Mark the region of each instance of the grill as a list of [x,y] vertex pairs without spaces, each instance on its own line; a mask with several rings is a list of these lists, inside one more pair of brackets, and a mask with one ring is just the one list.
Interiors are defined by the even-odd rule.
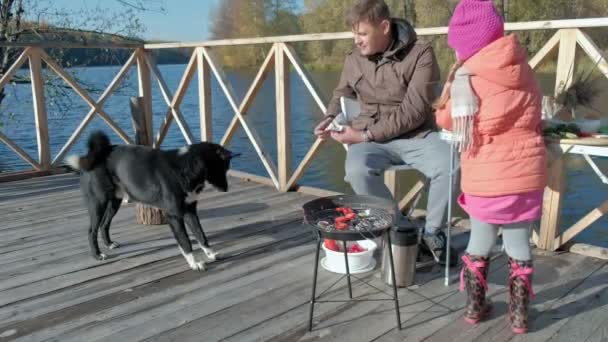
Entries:
[[[351,195],[340,195],[316,199],[307,203],[303,206],[305,222],[323,238],[346,241],[351,241],[360,240],[364,238],[374,238],[380,236],[393,225],[394,217],[394,204],[390,201],[371,196]],[[337,209],[346,207],[352,209],[356,215],[354,219],[348,222],[346,228],[340,230],[336,228],[336,218],[343,216]]]
[[[323,239],[339,240],[343,245],[346,273],[343,277],[347,278],[348,283],[349,301],[370,301],[363,299],[353,299],[351,281],[352,277],[372,287],[377,288],[354,275],[350,275],[346,241],[355,241],[367,238],[372,239],[385,234],[393,227],[396,205],[391,201],[371,196],[353,195],[341,195],[318,198],[303,205],[305,225],[312,229],[317,239],[317,244],[313,277],[313,284],[309,315],[309,331],[312,330],[315,303],[321,303],[326,302],[317,300],[316,289],[320,250]],[[395,277],[392,248],[388,247],[393,292],[390,299],[377,299],[394,301],[398,329],[401,330],[401,325],[398,298]],[[339,208],[349,208],[354,214],[343,227],[336,227],[338,218],[348,215]],[[388,246],[391,246],[390,234],[386,234]],[[323,291],[319,297],[329,289],[329,288]]]

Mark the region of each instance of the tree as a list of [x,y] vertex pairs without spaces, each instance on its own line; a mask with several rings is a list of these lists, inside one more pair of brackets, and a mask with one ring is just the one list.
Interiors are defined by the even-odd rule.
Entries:
[[509,0],[498,0],[498,2],[496,4],[498,9],[501,13],[505,21],[508,21],[508,16]]
[[[303,30],[308,33],[337,32],[350,31],[345,19],[347,11],[352,5],[352,1],[338,0],[304,0],[305,13],[302,19]],[[352,40],[341,40],[337,41],[325,41],[308,43],[304,54],[307,61],[316,61],[314,66],[324,68],[337,66],[341,66],[347,53],[352,50],[353,44]]]
[[[296,0],[224,0],[215,10],[215,16],[211,26],[212,39],[245,38],[294,34],[301,32],[298,16],[295,14]],[[256,45],[242,45],[235,47],[225,47],[217,48],[223,59],[223,64],[229,67],[246,67],[258,65],[263,61],[268,50],[268,46]]]
[[[223,0],[216,10],[216,14],[211,26],[212,39],[248,38],[255,37],[260,37],[265,35],[265,17],[264,0]],[[223,64],[230,67],[243,67],[260,64],[264,57],[264,49],[258,45],[240,45],[233,47],[222,47],[216,48],[223,60]]]
[[265,0],[264,5],[266,22],[264,24],[267,35],[284,35],[295,34],[301,32],[300,20],[297,14],[295,13],[296,9],[296,5],[295,0]]
[[[12,42],[18,40],[22,32],[21,30],[22,18],[24,12],[22,0],[2,0],[0,3],[0,41]],[[5,47],[0,47],[0,77],[4,75],[17,56],[17,50]],[[0,89],[0,104],[5,97],[5,93],[4,89]]]
[[415,4],[415,0],[404,0],[404,18],[414,25],[416,25],[416,17]]
[[[164,0],[112,0],[119,4],[118,8],[113,10],[99,5],[93,7],[78,9],[59,8],[50,0],[0,0],[0,43],[7,42],[63,41],[70,39],[88,39],[110,35],[110,39],[118,35],[135,39],[139,41],[138,36],[145,30],[137,15],[143,11],[153,11],[164,12]],[[0,78],[4,75],[21,52],[19,48],[0,46]],[[67,50],[59,49],[53,49],[49,52],[58,62],[62,63]],[[51,88],[61,87],[62,83],[51,79],[46,81]],[[0,89],[0,105],[6,96],[4,89]],[[17,82],[29,82],[29,79],[18,79]]]

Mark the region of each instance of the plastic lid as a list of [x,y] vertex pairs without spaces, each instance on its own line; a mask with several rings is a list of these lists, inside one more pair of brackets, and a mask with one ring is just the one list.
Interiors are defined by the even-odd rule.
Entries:
[[408,229],[403,229],[399,230],[397,229],[393,229],[390,231],[391,237],[391,244],[399,246],[410,246],[418,244],[418,229],[414,228],[410,228]]
[[408,218],[404,218],[400,220],[399,221],[396,225],[395,224],[394,230],[401,231],[407,231],[419,228]]

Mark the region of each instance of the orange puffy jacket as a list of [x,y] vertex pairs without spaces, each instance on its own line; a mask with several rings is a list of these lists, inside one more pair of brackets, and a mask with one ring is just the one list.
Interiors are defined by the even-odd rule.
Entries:
[[[479,100],[479,111],[475,114],[474,127],[474,146],[461,154],[462,191],[467,194],[485,197],[490,197],[522,193],[543,189],[546,183],[546,153],[541,126],[541,109],[542,93],[533,71],[528,64],[526,51],[519,43],[515,35],[508,35],[492,43],[467,60],[464,64],[472,73],[471,85]],[[439,126],[446,129],[451,129],[451,105],[449,101],[446,106],[436,111],[436,120]]]

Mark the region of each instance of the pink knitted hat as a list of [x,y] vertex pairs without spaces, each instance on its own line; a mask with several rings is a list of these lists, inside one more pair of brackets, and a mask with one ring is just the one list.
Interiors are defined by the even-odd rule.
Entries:
[[448,30],[448,45],[458,53],[458,59],[463,61],[468,59],[480,50],[504,35],[504,23],[502,18],[494,6],[493,1],[489,0],[462,0],[456,7],[449,23]]

